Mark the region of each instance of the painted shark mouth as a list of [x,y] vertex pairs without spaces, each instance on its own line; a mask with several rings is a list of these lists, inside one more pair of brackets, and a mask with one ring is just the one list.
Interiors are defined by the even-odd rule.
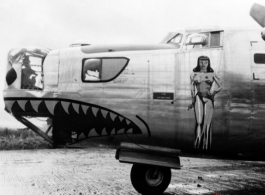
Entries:
[[[61,136],[69,135],[67,139],[68,143],[75,143],[84,139],[96,137],[125,134],[142,134],[142,130],[131,120],[109,109],[95,105],[78,101],[66,99],[44,98],[41,99],[37,98],[4,98],[5,102],[6,110],[14,114],[14,115],[39,117],[42,116],[49,117],[53,119],[53,128],[60,132],[64,132],[65,135]],[[151,135],[148,125],[139,116],[135,116],[145,125],[150,137]]]

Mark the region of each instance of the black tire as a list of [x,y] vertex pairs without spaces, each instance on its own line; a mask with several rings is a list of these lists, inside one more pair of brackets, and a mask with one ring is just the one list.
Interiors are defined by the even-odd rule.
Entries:
[[135,164],[132,166],[131,173],[131,181],[133,186],[138,192],[143,194],[144,195],[158,195],[163,193],[167,188],[171,180],[171,169],[166,167],[162,167],[147,165]]

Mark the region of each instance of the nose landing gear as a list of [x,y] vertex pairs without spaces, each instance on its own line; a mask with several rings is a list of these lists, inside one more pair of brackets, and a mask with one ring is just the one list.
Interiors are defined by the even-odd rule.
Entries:
[[167,188],[171,180],[171,169],[167,167],[163,167],[147,165],[135,164],[132,166],[131,173],[131,180],[132,184],[136,190],[144,195],[158,195],[163,193]]

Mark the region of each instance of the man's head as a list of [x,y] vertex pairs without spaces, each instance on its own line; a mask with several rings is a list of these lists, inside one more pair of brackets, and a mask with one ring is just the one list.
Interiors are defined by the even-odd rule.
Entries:
[[24,58],[22,62],[24,66],[25,64],[27,67],[30,63],[29,56],[24,56]]

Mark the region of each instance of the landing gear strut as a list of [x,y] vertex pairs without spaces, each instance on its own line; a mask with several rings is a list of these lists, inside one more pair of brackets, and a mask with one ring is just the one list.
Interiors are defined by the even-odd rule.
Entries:
[[171,169],[166,167],[153,166],[149,165],[134,164],[132,167],[131,172],[131,180],[132,184],[136,190],[144,195],[158,195],[163,193],[167,188],[171,180]]

